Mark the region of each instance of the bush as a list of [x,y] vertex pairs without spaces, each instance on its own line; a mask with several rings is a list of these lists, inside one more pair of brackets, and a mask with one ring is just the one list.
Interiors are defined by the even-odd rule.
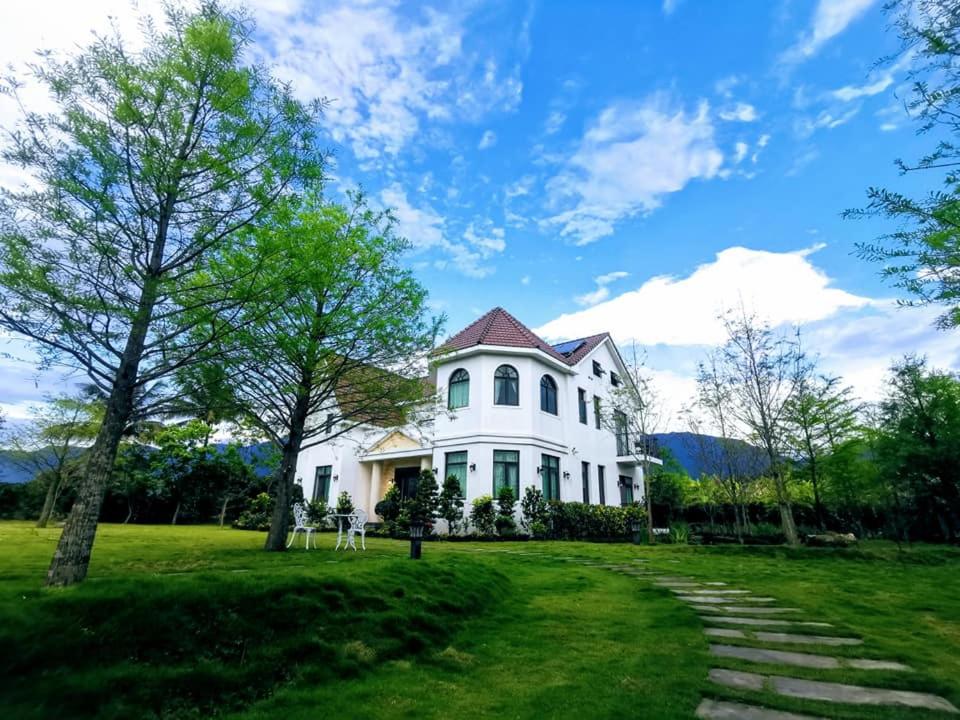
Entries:
[[516,534],[515,510],[516,502],[516,498],[511,487],[502,487],[498,494],[498,513],[495,522],[496,530],[500,536],[510,537]]
[[400,514],[401,510],[401,494],[399,489],[396,484],[391,484],[384,497],[375,507],[375,512],[383,521],[386,524],[396,521]]
[[337,514],[347,515],[353,512],[355,508],[350,495],[347,491],[343,491],[339,494],[336,508]]
[[464,498],[460,486],[459,479],[455,476],[449,475],[444,482],[439,501],[439,516],[448,522],[448,534],[454,534],[463,519]]
[[405,510],[411,523],[417,523],[422,524],[430,528],[437,516],[439,501],[438,485],[434,474],[431,470],[427,469],[420,472],[415,496],[407,504]]
[[316,500],[307,504],[307,518],[308,522],[317,527],[322,527],[325,523],[327,518],[330,513],[330,509],[326,502],[322,500]]
[[484,495],[477,498],[473,501],[470,516],[471,521],[477,533],[484,536],[488,536],[493,535],[495,530],[496,512],[492,496],[488,495]]
[[233,526],[239,529],[263,531],[269,530],[274,500],[267,492],[261,492],[249,501],[247,507],[243,511]]
[[525,487],[523,500],[521,502],[522,523],[525,529],[536,535],[533,529],[534,525],[538,525],[543,526],[544,530],[543,535],[546,535],[546,526],[548,519],[548,512],[546,502],[540,489],[532,486]]

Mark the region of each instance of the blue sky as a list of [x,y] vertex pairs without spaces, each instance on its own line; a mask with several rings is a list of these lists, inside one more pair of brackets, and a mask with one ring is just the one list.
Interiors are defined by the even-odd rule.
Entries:
[[[680,0],[633,2],[310,2],[259,0],[251,5],[259,26],[254,52],[302,95],[330,98],[325,121],[336,159],[330,193],[361,184],[376,203],[395,208],[401,231],[413,244],[410,261],[453,332],[497,304],[549,337],[560,338],[608,330],[623,344],[635,338],[646,347],[662,391],[675,409],[689,397],[696,362],[720,336],[716,313],[739,302],[780,326],[799,324],[828,370],[842,374],[866,396],[875,398],[890,360],[906,351],[926,352],[939,366],[960,367],[954,339],[929,327],[936,312],[894,308],[895,293],[879,281],[876,267],[853,257],[854,243],[874,238],[884,223],[843,221],[838,213],[863,202],[868,185],[886,185],[914,192],[933,186],[934,177],[899,177],[892,160],[916,157],[929,147],[931,138],[917,138],[903,107],[911,58],[876,68],[876,60],[898,49],[878,0],[727,2]],[[83,41],[98,17],[111,13],[129,24],[129,3],[104,0],[77,9],[51,1],[0,10],[0,60],[18,62],[37,44],[63,48]],[[13,412],[40,389],[0,399]],[[0,375],[25,378],[25,366],[6,363]]]

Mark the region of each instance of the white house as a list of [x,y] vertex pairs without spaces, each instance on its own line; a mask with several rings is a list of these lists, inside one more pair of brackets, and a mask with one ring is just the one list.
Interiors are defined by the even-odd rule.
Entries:
[[374,520],[374,508],[394,481],[405,495],[414,492],[417,475],[424,468],[434,468],[439,480],[452,474],[460,479],[467,505],[478,496],[496,493],[502,485],[512,485],[519,500],[527,486],[539,487],[547,498],[618,506],[644,498],[643,474],[630,438],[612,431],[600,418],[611,389],[629,378],[619,351],[608,333],[550,345],[498,306],[449,339],[442,347],[430,376],[444,404],[424,428],[363,426],[300,453],[297,471],[306,498],[334,503],[340,492],[349,492],[356,507],[365,508]]

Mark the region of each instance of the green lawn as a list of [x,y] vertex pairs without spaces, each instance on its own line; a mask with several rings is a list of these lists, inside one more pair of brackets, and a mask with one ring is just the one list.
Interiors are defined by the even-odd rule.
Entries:
[[[577,543],[427,543],[421,563],[408,561],[406,543],[370,539],[367,553],[332,553],[333,536],[321,535],[318,552],[262,553],[263,534],[206,527],[101,526],[88,582],[66,590],[42,590],[41,581],[57,538],[57,529],[39,531],[24,523],[0,522],[0,703],[5,718],[86,717],[186,717],[287,718],[348,717],[417,718],[484,717],[691,718],[701,696],[737,697],[706,682],[708,668],[721,666],[762,672],[771,668],[711,658],[700,620],[690,608],[647,580],[559,559],[646,560],[645,568],[713,580],[767,594],[867,641],[863,647],[842,649],[845,654],[900,660],[918,670],[909,674],[831,671],[830,678],[935,692],[960,706],[960,551],[919,546],[900,553],[891,545],[872,544],[850,551],[630,546]],[[934,713],[883,709],[852,712],[833,706],[763,697],[768,705],[832,717],[928,718]],[[507,554],[514,549],[547,552],[552,558]],[[824,678],[828,676],[791,669],[789,674]]]

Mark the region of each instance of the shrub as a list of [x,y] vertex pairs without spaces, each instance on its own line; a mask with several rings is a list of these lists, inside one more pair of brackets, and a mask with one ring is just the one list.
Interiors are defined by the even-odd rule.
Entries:
[[449,475],[444,482],[439,501],[439,516],[447,521],[449,534],[454,534],[463,518],[464,499],[457,476]]
[[509,487],[502,487],[498,494],[498,513],[495,522],[496,529],[499,535],[504,536],[514,536],[516,532],[515,512],[516,500],[513,490]]
[[346,515],[352,513],[355,508],[350,494],[346,491],[342,491],[338,496],[337,505],[337,513]]
[[307,504],[307,516],[308,522],[318,527],[322,527],[330,513],[330,508],[324,500],[316,500]]
[[496,513],[492,496],[488,495],[483,495],[473,500],[470,516],[471,521],[476,531],[481,535],[489,536],[494,534],[495,527]]
[[250,500],[246,508],[241,514],[234,524],[234,527],[240,529],[264,531],[268,530],[270,526],[271,516],[273,505],[273,499],[267,492],[261,492]]
[[523,500],[521,502],[522,523],[525,529],[535,535],[537,535],[533,528],[536,523],[544,527],[543,535],[546,535],[546,525],[548,518],[548,509],[541,490],[533,486],[529,486],[525,488]]
[[415,496],[407,504],[406,510],[410,523],[419,523],[428,526],[432,526],[434,520],[436,519],[439,505],[439,498],[438,487],[434,473],[429,468],[420,472]]
[[399,489],[396,484],[391,484],[384,497],[375,507],[375,513],[382,519],[385,524],[395,522],[399,516],[401,511],[401,494]]
[[673,544],[688,544],[690,537],[690,528],[688,524],[684,522],[676,522],[671,525],[670,530],[670,539]]

